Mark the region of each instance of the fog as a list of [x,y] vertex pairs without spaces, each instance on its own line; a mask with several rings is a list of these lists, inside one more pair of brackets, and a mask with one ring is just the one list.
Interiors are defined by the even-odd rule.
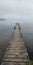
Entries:
[[0,18],[25,18],[25,19],[29,18],[33,18],[33,0],[0,0]]

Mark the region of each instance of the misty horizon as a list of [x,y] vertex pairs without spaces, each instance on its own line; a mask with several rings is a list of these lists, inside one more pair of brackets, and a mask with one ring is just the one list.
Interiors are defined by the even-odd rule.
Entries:
[[7,19],[12,18],[10,19],[15,18],[23,18],[21,19],[26,18],[24,19],[29,18],[31,18],[29,19],[33,18],[33,0],[0,0],[0,18],[7,18],[5,19],[9,18]]

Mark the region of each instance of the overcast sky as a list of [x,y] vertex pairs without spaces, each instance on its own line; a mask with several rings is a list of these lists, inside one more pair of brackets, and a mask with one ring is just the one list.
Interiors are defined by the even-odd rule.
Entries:
[[4,17],[5,18],[33,18],[33,0],[0,0],[0,18]]

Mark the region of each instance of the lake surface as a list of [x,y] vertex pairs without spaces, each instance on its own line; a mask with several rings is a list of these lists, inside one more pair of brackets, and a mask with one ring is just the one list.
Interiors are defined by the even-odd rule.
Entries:
[[24,19],[21,24],[21,30],[23,37],[25,43],[29,54],[31,60],[33,60],[33,20],[29,19],[28,21],[28,19],[26,20]]
[[[16,19],[7,19],[9,20],[1,21],[0,22],[0,60],[2,58],[6,48],[8,44],[8,42],[12,34],[15,24],[17,21]],[[24,41],[28,50],[30,58],[33,60],[33,21],[29,20],[20,20],[22,21],[19,20],[21,27],[21,32],[23,36]]]

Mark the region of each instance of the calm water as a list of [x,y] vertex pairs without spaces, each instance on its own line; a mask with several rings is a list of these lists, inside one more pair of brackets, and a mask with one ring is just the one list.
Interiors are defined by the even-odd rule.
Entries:
[[[16,22],[18,21],[13,19],[11,20],[0,21],[0,59],[1,59],[7,46],[9,40],[11,35],[12,35],[13,29],[15,25],[15,21]],[[30,55],[30,58],[33,59],[33,21],[29,20],[21,20],[21,22],[20,21],[19,19],[20,24],[21,23],[21,32],[23,36],[23,38],[27,48]]]
[[33,60],[33,20],[30,20],[26,19],[28,20],[23,20],[21,24],[21,33],[22,31],[24,41],[28,50],[30,58]]

